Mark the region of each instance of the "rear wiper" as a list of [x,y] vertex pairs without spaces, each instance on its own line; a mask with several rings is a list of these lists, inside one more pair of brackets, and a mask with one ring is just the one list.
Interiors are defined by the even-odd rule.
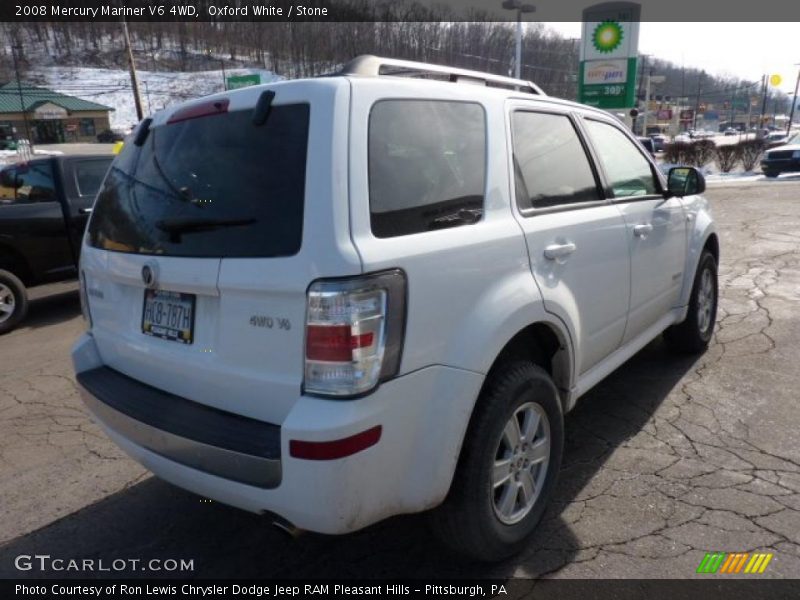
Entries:
[[256,222],[256,218],[225,219],[219,218],[173,218],[160,220],[155,223],[155,227],[160,230],[170,234],[170,242],[175,243],[180,243],[181,234],[213,230],[215,229],[248,225],[252,224]]

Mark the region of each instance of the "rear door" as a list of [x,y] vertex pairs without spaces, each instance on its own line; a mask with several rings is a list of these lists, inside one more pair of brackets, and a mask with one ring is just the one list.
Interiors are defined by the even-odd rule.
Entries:
[[676,197],[665,199],[654,167],[631,138],[618,126],[609,122],[586,118],[584,124],[589,138],[598,156],[613,196],[613,201],[624,218],[631,259],[631,286],[630,309],[623,343],[634,338],[656,323],[678,304],[686,258],[687,224],[680,199]]
[[30,273],[17,274],[32,283],[54,281],[74,276],[76,272],[61,205],[58,198],[51,158],[7,167],[0,172],[0,247],[5,246],[22,255]]
[[549,107],[545,110],[522,104],[511,106],[510,119],[517,216],[526,238],[532,270],[548,311],[560,317],[568,325],[576,350],[576,374],[581,375],[619,347],[624,333],[629,298],[630,266],[625,223],[618,209],[607,201],[588,152],[579,135],[573,115]]
[[[129,143],[115,162],[98,197],[88,230],[90,245],[82,259],[95,335],[101,356],[109,366],[160,389],[218,408],[279,424],[301,393],[306,289],[315,277],[359,273],[360,265],[348,240],[346,223],[333,211],[334,195],[346,215],[346,179],[333,173],[331,163],[346,144],[346,123],[333,142],[332,129],[341,126],[334,113],[348,101],[341,79],[321,83],[271,85],[274,96],[266,120],[259,120],[254,109],[267,88],[259,87],[200,101],[156,118],[141,148]],[[345,228],[338,238],[332,232],[334,222]]]
[[83,234],[96,197],[105,176],[113,160],[113,156],[101,157],[78,157],[61,158],[61,185],[65,201],[64,212],[71,244],[74,250],[76,263],[79,255]]

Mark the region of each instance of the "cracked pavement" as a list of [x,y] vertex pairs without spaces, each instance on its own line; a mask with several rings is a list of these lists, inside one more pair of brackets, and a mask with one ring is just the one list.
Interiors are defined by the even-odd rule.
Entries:
[[800,378],[800,182],[767,182],[737,187],[711,187],[708,192],[721,236],[720,303],[715,338],[707,353],[699,357],[675,357],[657,340],[584,397],[566,420],[566,450],[556,495],[526,552],[506,562],[489,566],[464,563],[432,542],[423,515],[401,516],[348,536],[335,537],[307,534],[294,541],[271,527],[267,519],[203,500],[154,478],[115,448],[89,419],[76,392],[67,350],[83,327],[75,293],[36,301],[25,326],[0,341],[0,577],[65,575],[14,571],[13,558],[20,554],[46,554],[69,558],[194,558],[196,577],[501,577],[632,578],[693,577],[706,551],[776,553],[763,577],[796,577],[800,570],[800,423],[797,389]]

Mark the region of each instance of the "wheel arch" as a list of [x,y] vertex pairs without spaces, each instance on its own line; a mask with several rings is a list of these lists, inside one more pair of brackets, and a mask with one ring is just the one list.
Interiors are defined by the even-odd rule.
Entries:
[[0,270],[9,271],[21,280],[25,286],[30,286],[33,282],[33,275],[28,263],[22,254],[12,247],[5,244],[0,244]]
[[499,366],[510,360],[520,358],[528,360],[545,370],[552,379],[559,393],[559,398],[563,413],[567,411],[568,392],[571,387],[573,363],[570,340],[567,334],[553,322],[547,321],[537,321],[524,327],[515,333],[503,346],[494,359],[484,381],[484,387]]
[[688,305],[698,265],[703,252],[707,250],[711,252],[718,265],[720,256],[720,246],[713,220],[707,210],[698,210],[695,226],[689,233],[689,244],[682,290],[678,306],[684,307]]
[[720,254],[720,250],[718,237],[716,233],[712,231],[708,236],[703,246],[703,250],[708,250],[713,256],[718,266],[719,264]]

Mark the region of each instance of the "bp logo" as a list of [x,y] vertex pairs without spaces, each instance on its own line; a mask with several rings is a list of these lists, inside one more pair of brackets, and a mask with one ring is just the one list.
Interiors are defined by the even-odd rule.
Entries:
[[602,53],[610,53],[619,47],[623,38],[623,30],[619,23],[612,21],[603,21],[595,27],[592,37],[592,42],[596,50]]

